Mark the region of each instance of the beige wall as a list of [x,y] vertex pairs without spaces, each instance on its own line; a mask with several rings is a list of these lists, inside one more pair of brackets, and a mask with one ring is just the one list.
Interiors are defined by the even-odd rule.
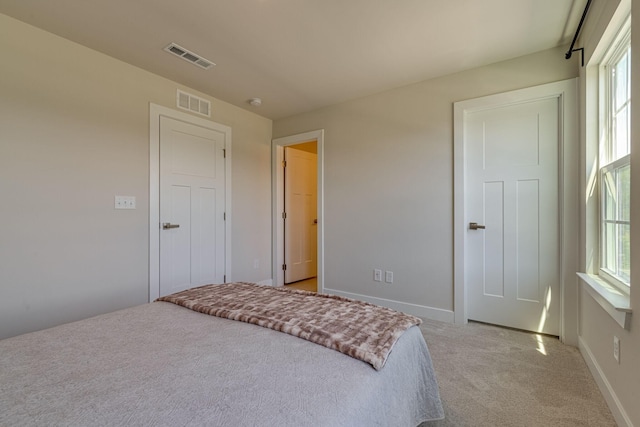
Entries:
[[[281,137],[317,129],[325,129],[325,288],[345,294],[365,296],[374,301],[398,306],[434,318],[452,320],[453,300],[453,102],[570,78],[577,76],[577,62],[563,59],[566,48],[551,50],[419,83],[274,122],[274,137]],[[387,284],[373,281],[373,268],[394,271],[394,284]]]
[[[640,227],[634,226],[632,230],[631,264],[632,268],[631,308],[635,310],[631,320],[631,330],[624,330],[587,292],[585,283],[581,285],[579,315],[580,349],[606,398],[619,425],[640,425],[640,331],[638,324],[640,297],[637,268],[640,264]],[[581,99],[587,99],[587,92],[593,103],[597,102],[597,94],[591,85],[597,84],[597,62],[587,62],[593,55],[610,21],[626,14],[622,11],[628,7],[629,2],[617,0],[594,0],[583,32],[581,46],[585,47],[587,67],[580,72]],[[640,108],[632,108],[632,157],[631,162],[632,176],[631,193],[633,218],[637,220],[640,209],[640,136]],[[581,226],[582,270],[587,271],[591,268],[593,250],[588,249],[593,241],[595,233],[589,230],[593,225],[586,213],[597,214],[597,201],[592,197],[581,206],[582,216]],[[588,194],[586,187],[593,164],[588,161],[592,149],[587,147],[585,135],[589,126],[594,134],[598,135],[593,118],[596,112],[591,105],[584,105],[581,112],[582,132],[582,174],[583,188],[580,194]],[[636,19],[632,24],[632,71],[634,78],[632,82],[632,100],[640,100],[640,87],[637,78],[640,67],[640,22]],[[613,358],[613,336],[620,337],[620,364]],[[640,0],[632,0],[632,10],[640,9]]]
[[[148,262],[149,102],[174,108],[177,84],[0,14],[0,49],[4,57],[0,71],[0,211],[0,338],[6,337],[146,302],[148,297]],[[232,127],[232,279],[263,281],[271,277],[270,192],[270,159],[271,121],[207,96],[212,102],[213,120]],[[114,195],[137,196],[137,210],[114,210]],[[254,260],[259,260],[260,268],[254,269]]]

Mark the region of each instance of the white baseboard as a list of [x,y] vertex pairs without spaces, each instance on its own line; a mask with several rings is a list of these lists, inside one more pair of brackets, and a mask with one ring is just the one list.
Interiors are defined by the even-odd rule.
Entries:
[[255,282],[259,285],[269,286],[273,286],[273,280],[271,279],[266,279],[258,282]]
[[589,369],[606,401],[608,406],[611,411],[618,426],[634,427],[632,423],[625,411],[622,405],[606,377],[600,367],[595,357],[586,343],[581,337],[578,338],[579,349]]
[[389,308],[419,317],[439,321],[450,323],[454,323],[454,315],[453,311],[440,309],[431,307],[392,300],[351,293],[325,288],[324,292],[328,294],[332,294],[363,301]]

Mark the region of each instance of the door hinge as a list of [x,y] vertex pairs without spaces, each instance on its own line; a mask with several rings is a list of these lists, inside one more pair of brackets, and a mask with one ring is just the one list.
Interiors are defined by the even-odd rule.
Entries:
[[226,221],[226,212],[224,212],[223,215],[223,220]]
[[223,158],[226,158],[226,149],[223,149]]
[[286,212],[283,212],[282,214],[282,218],[285,219],[287,218],[287,216]]
[[283,160],[282,163],[282,167],[285,168],[286,168],[287,163],[286,160]]
[[226,275],[224,275],[223,278],[223,282],[226,283]]
[[287,267],[286,264],[283,264],[282,266],[282,270],[285,271],[286,271]]

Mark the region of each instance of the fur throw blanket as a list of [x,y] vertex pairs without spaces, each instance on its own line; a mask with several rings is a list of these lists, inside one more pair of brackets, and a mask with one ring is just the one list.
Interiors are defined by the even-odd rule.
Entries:
[[422,324],[422,320],[416,317],[364,302],[333,295],[315,293],[279,287],[264,286],[248,283],[238,282],[216,285],[208,285],[190,289],[157,299],[157,301],[171,302],[202,313],[245,322],[269,328],[295,336],[338,351],[371,364],[377,370],[382,369],[396,341],[410,326]]

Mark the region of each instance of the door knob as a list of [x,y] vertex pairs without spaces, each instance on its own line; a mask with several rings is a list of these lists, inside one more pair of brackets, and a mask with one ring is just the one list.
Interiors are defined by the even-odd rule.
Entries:
[[163,223],[162,222],[162,227],[164,230],[171,229],[179,228],[180,226],[179,224]]
[[486,228],[485,225],[480,225],[474,222],[470,222],[469,227],[469,229],[473,230],[484,229]]

